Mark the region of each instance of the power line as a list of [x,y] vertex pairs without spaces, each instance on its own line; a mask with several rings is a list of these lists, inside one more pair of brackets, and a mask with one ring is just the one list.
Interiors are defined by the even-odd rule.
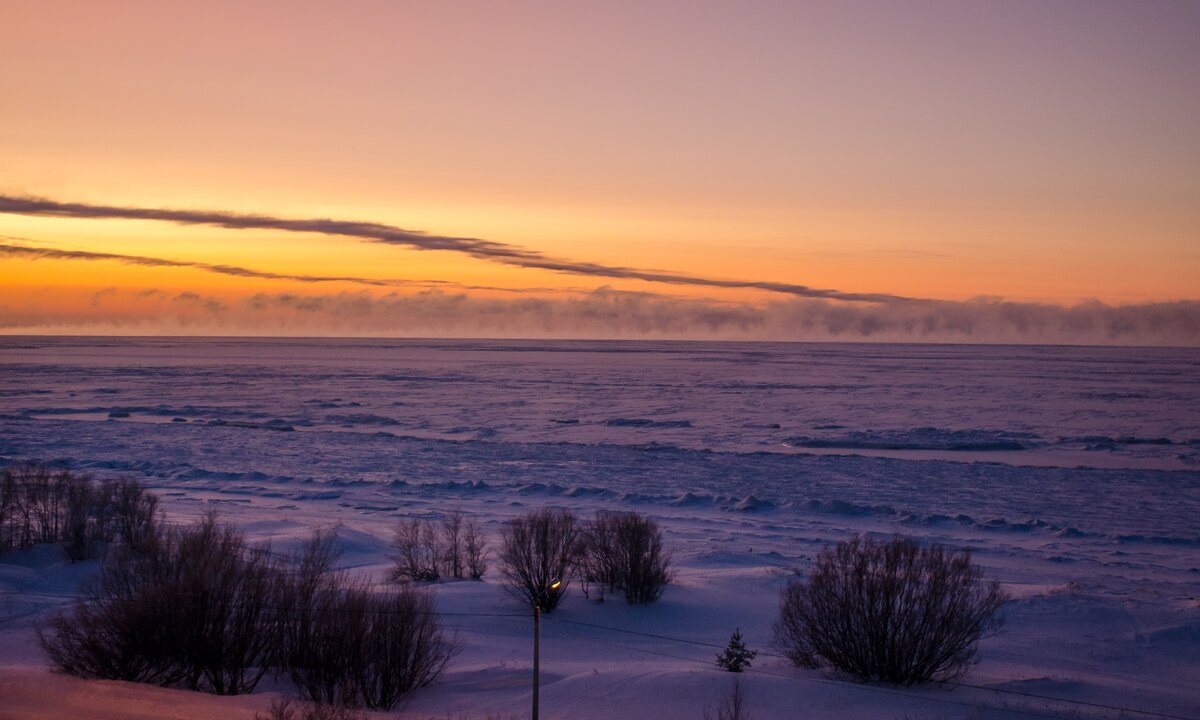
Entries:
[[1119,706],[1115,706],[1085,701],[1064,699],[1024,691],[1001,688],[997,688],[955,681],[946,681],[944,684],[1030,698],[1060,702],[1097,708],[1102,709],[1136,713],[1144,715],[1172,720],[1198,720],[1195,718]]
[[[457,617],[520,618],[531,618],[531,613],[497,613],[426,611],[412,611],[392,610],[383,608],[355,610],[333,607],[322,608],[320,612],[359,612],[369,614],[394,614]],[[179,612],[183,614],[198,615],[208,614],[204,608],[186,608],[187,600],[169,602],[153,598],[121,597],[116,602],[133,603],[158,607],[165,607]],[[81,603],[101,602],[99,599],[59,594],[0,590],[0,595],[65,600],[57,606],[69,605],[73,601]],[[237,610],[247,607],[273,611],[285,611],[297,609],[293,606],[248,603],[242,604],[225,605],[221,609]]]
[[552,616],[554,621],[566,624],[582,626],[597,629],[657,639],[712,648],[719,649],[724,649],[726,645],[720,645],[707,642],[625,629],[573,620],[569,620]]
[[[917,695],[893,689],[867,685],[861,685],[862,689],[880,694],[892,695],[909,699],[935,702],[976,709],[995,710],[1054,720],[1061,720],[1064,716],[1060,714],[1049,714],[1032,710],[994,706],[958,700]],[[558,635],[559,638],[580,640],[653,655],[701,664],[711,668],[714,664],[710,661],[686,657],[649,649],[633,647],[596,639]],[[786,679],[833,685],[844,688],[846,684],[826,679],[800,677],[749,667],[744,672]],[[691,642],[691,644],[708,645],[707,643]],[[634,633],[630,634],[647,635],[644,633]]]
[[[944,685],[1116,712],[1131,713],[1168,720],[1200,720],[1199,718],[1086,701],[1069,699],[1023,691],[955,681],[943,681]],[[707,641],[628,629],[546,615],[551,622],[711,649],[722,650],[727,646]],[[1060,718],[1062,715],[1049,715],[1033,711],[979,704],[913,694],[897,689],[864,684],[857,686],[870,692],[958,705],[968,707],[1014,712],[1035,717]],[[405,612],[385,609],[365,609],[360,612],[375,614],[404,614],[446,617],[531,618],[530,613],[497,613],[422,611]],[[560,635],[560,637],[597,643],[669,658],[710,665],[709,661],[669,654],[659,651],[616,644],[594,638]],[[0,595],[66,600],[58,605],[66,605],[70,601],[90,602],[94,600],[71,595],[33,592],[0,591]],[[827,678],[804,677],[770,672],[762,669],[748,668],[749,672],[805,682],[826,684],[845,688],[847,683]],[[125,598],[126,602],[147,603],[194,615],[205,614],[201,608],[181,608],[179,603],[170,603],[149,598]],[[778,659],[789,660],[786,655],[760,650],[761,655]],[[263,605],[260,609],[279,611],[293,608],[276,605]],[[0,620],[5,623],[14,621],[30,616],[28,614]],[[327,608],[333,612],[355,612],[340,608]],[[457,630],[468,630],[462,626],[456,626]]]
[[[1067,704],[1078,705],[1120,712],[1133,713],[1170,720],[1200,720],[1196,718],[1191,717],[1092,702],[1068,699],[1028,692],[946,680],[942,684]],[[724,649],[726,646],[708,642],[620,628],[551,616],[554,622],[585,627],[607,631],[680,643],[709,648]],[[845,684],[831,679],[788,676],[778,675],[780,677],[844,686]],[[907,697],[918,697],[913,695],[877,686],[863,685],[864,689],[880,692],[887,692]],[[787,656],[762,650],[761,655],[787,660]],[[766,672],[751,668],[752,672]],[[937,698],[929,698],[938,701],[943,701]],[[979,706],[989,708],[992,706]]]

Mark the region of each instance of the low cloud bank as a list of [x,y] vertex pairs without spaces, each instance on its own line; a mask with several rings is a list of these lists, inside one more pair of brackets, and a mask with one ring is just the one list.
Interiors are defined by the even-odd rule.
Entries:
[[575,297],[492,297],[436,291],[414,293],[259,294],[235,299],[208,297],[194,293],[103,291],[84,307],[68,313],[40,307],[32,296],[18,307],[0,305],[0,330],[7,333],[188,334],[675,339],[1082,344],[1200,346],[1200,300],[1112,306],[1097,302],[1066,306],[985,299],[963,302],[929,301],[883,304],[850,303],[806,298],[763,305],[721,303],[601,289]]

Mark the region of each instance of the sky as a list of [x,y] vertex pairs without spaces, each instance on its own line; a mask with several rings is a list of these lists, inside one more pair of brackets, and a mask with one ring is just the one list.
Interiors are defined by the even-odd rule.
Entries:
[[1200,345],[1200,5],[1184,1],[804,2],[122,2],[0,0],[0,333],[616,337],[1064,342]]

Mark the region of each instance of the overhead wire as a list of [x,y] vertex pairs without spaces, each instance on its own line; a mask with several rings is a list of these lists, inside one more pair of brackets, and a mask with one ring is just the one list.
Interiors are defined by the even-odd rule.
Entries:
[[[946,698],[940,698],[913,694],[893,689],[867,685],[860,688],[877,693],[897,696],[912,700],[930,701],[975,709],[996,710],[1033,717],[1048,718],[1052,720],[1061,720],[1067,716],[1060,714],[1050,714],[1033,710],[990,705]],[[585,641],[638,652],[711,666],[711,661],[681,656],[650,649],[633,647],[596,639],[559,635],[560,638]],[[843,687],[847,684],[831,680],[802,677],[751,667],[746,668],[743,672],[753,674],[780,678],[788,680],[826,684]],[[691,642],[696,645],[708,645],[707,643]]]
[[[999,688],[958,681],[943,681],[942,685],[966,688],[998,694],[1114,712],[1132,714],[1169,720],[1200,720],[1200,718],[1059,697],[1005,688]],[[722,651],[726,646],[715,642],[617,627],[545,614],[543,618],[551,623],[585,628]],[[1051,715],[1023,709],[973,703],[912,693],[897,689],[864,684],[855,687],[870,692],[984,709],[1018,713],[1035,717],[1060,718],[1064,715]],[[444,611],[415,611],[405,614],[443,617],[532,618],[532,613],[511,613]],[[675,655],[657,650],[622,645],[588,637],[559,635],[564,638],[607,645],[668,658],[711,665],[711,661]],[[64,594],[0,590],[0,596],[50,599],[63,601],[54,605],[63,606],[76,602],[89,602],[89,598]],[[833,679],[786,675],[750,667],[749,672],[805,682],[847,687],[847,683]],[[180,611],[179,602],[168,603],[147,598],[127,598],[137,602],[146,602]],[[376,614],[400,614],[404,612],[385,609],[366,609],[361,612]],[[29,613],[0,620],[0,625],[28,617],[34,613]],[[763,656],[787,660],[786,655],[765,651],[758,651]],[[266,605],[261,607],[265,610],[286,610],[284,606]],[[454,629],[460,631],[476,631],[457,624]],[[200,608],[183,609],[184,614],[199,612]],[[333,612],[345,611],[333,608]]]
[[[1004,688],[998,688],[957,681],[942,681],[942,685],[967,688],[1027,698],[1089,707],[1117,712],[1133,713],[1170,720],[1200,720],[1198,718],[1120,706],[1064,698]],[[724,649],[726,646],[704,641],[603,625],[558,617],[550,616],[554,622],[591,628],[600,630],[709,648]],[[833,679],[778,675],[804,681],[840,685],[846,684]],[[902,695],[906,697],[922,697],[878,686],[862,685],[861,687],[868,690]],[[767,651],[758,651],[761,655],[788,660],[787,656]],[[751,668],[752,672],[766,672]],[[939,701],[943,700],[938,698],[928,698]],[[986,705],[979,707],[994,708]]]

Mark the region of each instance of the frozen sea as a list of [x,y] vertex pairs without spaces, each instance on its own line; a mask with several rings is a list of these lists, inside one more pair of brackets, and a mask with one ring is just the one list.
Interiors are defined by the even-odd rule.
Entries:
[[[903,534],[972,551],[974,559],[1011,594],[1004,634],[984,641],[969,686],[898,694],[799,670],[765,653],[752,676],[756,718],[1142,717],[1128,707],[1175,717],[1200,718],[1200,438],[1200,350],[1134,348],[640,342],[4,337],[0,339],[0,462],[45,461],[101,476],[136,475],[158,494],[169,520],[187,520],[213,507],[256,540],[293,548],[316,527],[337,527],[346,567],[382,578],[397,517],[437,518],[454,506],[480,518],[494,539],[505,519],[546,504],[589,514],[599,509],[635,509],[659,520],[676,559],[676,580],[656,605],[639,609],[572,596],[547,624],[547,702],[580,718],[651,717],[668,720],[700,717],[706,697],[721,684],[707,643],[720,647],[738,626],[752,647],[769,648],[779,591],[820,549],[853,533]],[[89,717],[104,688],[50,674],[32,629],[90,572],[49,553],[0,558],[0,663],[14,680],[0,689],[0,705],[29,708],[20,718]],[[445,677],[413,701],[417,717],[525,711],[527,699],[528,626],[518,618],[456,625],[466,646]],[[456,613],[519,611],[494,573],[483,582],[438,584],[438,605]],[[78,696],[79,714],[44,704],[67,688]],[[126,687],[123,703],[149,702],[151,689]],[[191,717],[229,717],[228,708],[214,706]],[[265,708],[266,699],[251,697],[237,711]]]
[[250,488],[259,479],[313,486],[352,483],[475,483],[562,492],[632,494],[681,502],[730,502],[928,517],[959,516],[986,523],[1046,523],[1073,530],[1193,542],[1200,534],[1194,501],[1200,479],[1200,350],[1082,347],[644,342],[0,337],[0,457],[64,463],[82,469],[137,472],[160,480],[205,481],[214,489]]

